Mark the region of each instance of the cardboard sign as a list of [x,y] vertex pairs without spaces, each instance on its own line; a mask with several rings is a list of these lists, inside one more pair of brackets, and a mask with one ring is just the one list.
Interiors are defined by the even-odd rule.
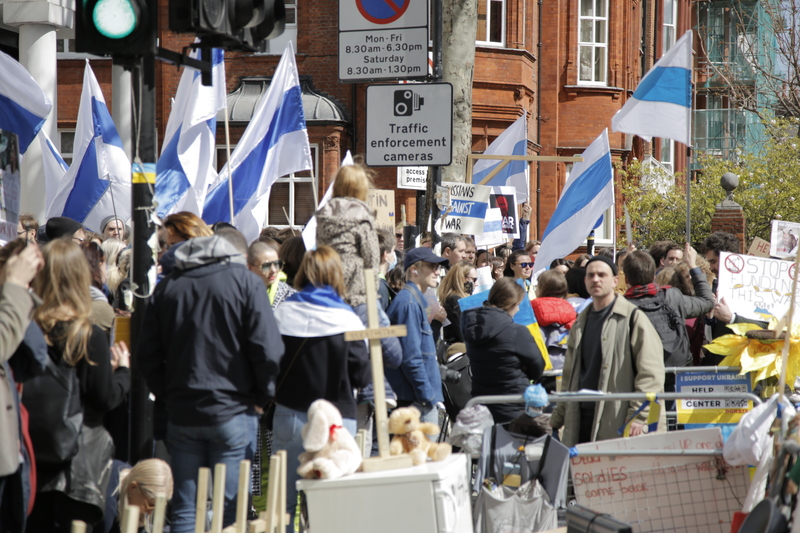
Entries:
[[719,275],[718,298],[724,297],[731,311],[742,317],[766,322],[773,316],[780,319],[788,312],[791,296],[794,271],[794,264],[789,261],[721,252],[719,260]]
[[748,255],[760,257],[769,257],[770,255],[771,243],[759,237],[755,237],[748,251]]
[[463,183],[443,182],[442,185],[450,188],[452,210],[442,221],[442,231],[455,233],[476,235],[482,233],[487,209],[492,188],[487,186],[475,185]]
[[[720,423],[735,423],[739,421],[742,415],[752,409],[752,402],[745,400],[723,399],[719,400],[695,399],[677,400],[677,420],[679,424]],[[713,373],[699,372],[685,373],[681,372],[676,374],[676,391],[680,393],[709,393],[752,392],[750,374],[740,375],[735,372],[723,372]]]
[[395,202],[393,190],[388,190],[370,189],[368,196],[368,204],[372,209],[376,210],[376,229],[386,229],[394,234],[395,228],[395,217],[394,210]]
[[17,238],[17,226],[19,218],[20,204],[20,173],[17,135],[0,129],[0,243],[4,244]]
[[499,186],[501,187],[493,187],[489,202],[490,208],[498,208],[501,212],[501,228],[502,232],[506,238],[519,238],[519,231],[516,195],[516,187]]
[[781,258],[795,257],[797,253],[798,243],[800,240],[800,223],[789,222],[777,220],[772,221],[771,241],[770,256]]
[[504,235],[502,225],[502,213],[500,208],[487,208],[482,234],[475,234],[475,243],[478,248],[490,248],[501,245],[507,242],[507,237]]
[[[663,531],[729,532],[733,511],[740,511],[749,486],[749,473],[747,467],[731,467],[716,457],[658,455],[658,450],[712,450],[722,448],[722,437],[719,428],[712,428],[662,433],[576,445],[577,453],[570,461],[577,503],[597,511],[610,514],[618,520],[631,525],[634,531],[641,533]],[[654,450],[654,455],[624,456],[624,450]],[[621,451],[619,456],[591,456],[593,450]]]

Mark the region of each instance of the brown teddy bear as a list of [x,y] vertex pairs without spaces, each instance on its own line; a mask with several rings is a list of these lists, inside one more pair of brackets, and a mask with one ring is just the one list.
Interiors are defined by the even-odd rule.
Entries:
[[420,411],[416,407],[396,408],[391,414],[388,421],[389,433],[394,435],[391,441],[390,448],[391,455],[409,454],[414,465],[424,464],[429,456],[433,461],[441,461],[449,457],[452,451],[451,445],[446,443],[436,443],[429,440],[426,435],[435,435],[439,433],[439,428],[433,423],[420,423]]

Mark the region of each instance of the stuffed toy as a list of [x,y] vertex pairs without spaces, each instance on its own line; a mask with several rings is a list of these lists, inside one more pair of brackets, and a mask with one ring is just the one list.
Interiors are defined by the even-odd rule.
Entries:
[[429,456],[433,461],[441,461],[449,457],[452,451],[451,445],[446,443],[435,443],[429,440],[426,435],[435,435],[439,433],[439,429],[437,425],[430,423],[420,423],[420,411],[416,407],[396,408],[391,414],[388,421],[389,433],[394,435],[390,444],[390,455],[410,454],[414,465],[424,464]]
[[301,430],[301,434],[305,451],[299,457],[300,465],[297,470],[298,474],[303,478],[312,479],[334,479],[355,473],[361,464],[362,455],[353,436],[344,428],[341,413],[333,404],[325,400],[320,399],[312,403],[308,411],[308,421]]

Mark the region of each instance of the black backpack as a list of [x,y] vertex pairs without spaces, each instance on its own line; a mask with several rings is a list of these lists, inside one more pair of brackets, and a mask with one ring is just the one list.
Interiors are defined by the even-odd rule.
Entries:
[[642,298],[629,299],[628,301],[636,306],[645,313],[660,336],[663,345],[665,366],[673,366],[677,367],[688,366],[692,364],[692,357],[690,349],[690,343],[684,321],[666,300],[665,291],[661,290],[655,296]]

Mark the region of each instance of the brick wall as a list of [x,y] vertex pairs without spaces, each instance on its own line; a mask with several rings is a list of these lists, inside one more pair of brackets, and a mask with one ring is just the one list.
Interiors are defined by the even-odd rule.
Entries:
[[741,206],[731,200],[726,200],[716,206],[715,212],[711,220],[711,232],[726,232],[735,235],[739,241],[742,249],[735,252],[743,254],[746,250],[746,242],[745,238],[746,232],[746,220]]

